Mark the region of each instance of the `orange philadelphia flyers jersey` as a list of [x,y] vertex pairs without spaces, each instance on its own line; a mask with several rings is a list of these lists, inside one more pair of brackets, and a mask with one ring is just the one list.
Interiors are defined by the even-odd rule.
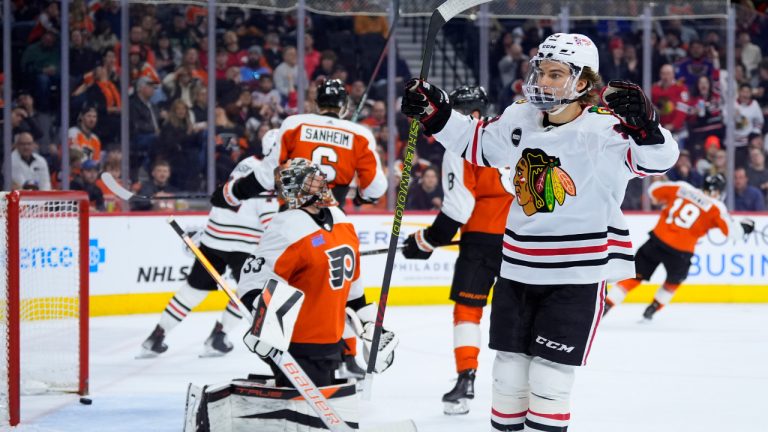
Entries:
[[331,207],[326,210],[331,214],[323,228],[303,210],[290,210],[278,213],[272,220],[253,255],[243,265],[238,291],[241,297],[251,290],[262,289],[267,280],[274,279],[288,284],[302,291],[306,297],[297,319],[291,343],[334,344],[341,340],[345,322],[345,307],[352,286],[359,290],[359,242],[353,225],[339,208]]
[[513,191],[510,181],[510,170],[485,167],[470,164],[461,157],[450,152],[445,152],[443,160],[442,178],[444,195],[441,211],[452,219],[463,224],[462,232],[480,232],[500,235],[504,233],[509,208],[514,198]]
[[[265,149],[265,159],[271,162],[267,165],[273,169],[289,159],[300,157],[314,161],[326,175],[330,186],[348,186],[356,176],[359,190],[362,197],[376,200],[385,193],[387,188],[387,181],[381,167],[376,149],[376,142],[370,130],[365,126],[329,116],[314,114],[301,114],[288,117],[279,129],[275,146],[271,149]],[[262,182],[265,187],[270,187]]]
[[685,182],[654,182],[649,189],[649,195],[656,201],[664,205],[659,219],[652,232],[660,240],[674,249],[693,254],[697,240],[713,228],[718,228],[727,236],[732,236],[736,228],[725,207],[720,201],[712,198]]
[[99,138],[93,133],[87,135],[81,131],[78,127],[73,127],[69,129],[68,134],[69,143],[70,147],[76,146],[83,150],[88,158],[95,161],[99,161],[101,154],[101,143]]

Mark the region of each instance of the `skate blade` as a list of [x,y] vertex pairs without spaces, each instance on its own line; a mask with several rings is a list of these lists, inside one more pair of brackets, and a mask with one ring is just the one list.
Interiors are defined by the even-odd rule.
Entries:
[[651,324],[652,323],[652,319],[647,318],[643,317],[638,322],[638,324],[647,325]]
[[141,352],[133,358],[138,359],[149,359],[156,358],[161,354],[144,348],[143,348]]
[[469,399],[462,398],[454,402],[443,402],[444,406],[444,414],[449,416],[454,415],[464,415],[469,413]]
[[207,350],[197,356],[200,358],[213,358],[222,357],[229,353],[227,353],[220,351],[212,349],[211,350]]

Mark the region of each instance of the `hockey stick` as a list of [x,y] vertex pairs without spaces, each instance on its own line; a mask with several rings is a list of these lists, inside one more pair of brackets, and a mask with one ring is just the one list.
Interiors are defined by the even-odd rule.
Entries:
[[[359,256],[367,256],[376,255],[388,252],[390,248],[386,248],[384,249],[378,249],[361,252],[360,252]],[[439,246],[439,247],[443,247],[459,245],[459,241],[453,241],[449,243],[444,245]],[[402,250],[403,246],[399,246],[398,245],[397,250]]]
[[374,82],[388,50],[389,41],[395,32],[399,17],[399,0],[393,0],[392,6],[393,4],[394,14],[392,23],[386,38],[383,47],[368,83],[359,103],[354,113],[351,118],[351,122],[356,122],[359,117],[363,107],[367,100],[368,94]]
[[[373,375],[383,326],[383,321],[386,310],[386,306],[403,215],[407,198],[410,175],[414,157],[416,143],[419,132],[419,120],[414,118],[410,124],[408,141],[398,190],[392,230],[385,268],[374,331],[368,360],[363,392],[364,399],[370,399]],[[491,0],[446,0],[433,13],[430,19],[427,35],[422,56],[422,64],[419,79],[426,80],[428,76],[436,37],[438,32],[444,24],[464,10],[485,3]]]
[[[139,199],[140,200],[169,200],[192,199],[209,199],[211,195],[202,193],[196,194],[192,194],[172,195],[152,197],[137,194],[125,188],[117,182],[115,178],[108,172],[102,172],[101,178],[107,188],[119,198],[123,200]],[[277,197],[274,195],[258,195],[252,198],[257,198],[264,199]]]
[[[330,404],[322,393],[288,352],[280,352],[273,349],[270,358],[279,368],[303,397],[313,411],[317,414],[328,429],[332,431],[352,431]],[[229,298],[243,312],[243,316],[250,322],[253,318],[239,298],[228,285],[175,219],[172,216],[168,218],[168,222],[173,229],[177,233],[207,271]]]

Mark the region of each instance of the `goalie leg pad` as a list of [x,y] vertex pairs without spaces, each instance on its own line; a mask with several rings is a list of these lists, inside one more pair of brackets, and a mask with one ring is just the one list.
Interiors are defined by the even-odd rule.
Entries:
[[[327,430],[320,419],[295,389],[284,387],[276,387],[273,380],[258,379],[254,380],[238,380],[219,386],[207,386],[200,397],[196,417],[200,426],[197,430],[185,428],[184,432],[249,432],[253,431],[276,432],[310,432]],[[358,418],[358,402],[354,380],[319,388],[334,408],[345,421],[349,427],[356,431],[359,427]]]

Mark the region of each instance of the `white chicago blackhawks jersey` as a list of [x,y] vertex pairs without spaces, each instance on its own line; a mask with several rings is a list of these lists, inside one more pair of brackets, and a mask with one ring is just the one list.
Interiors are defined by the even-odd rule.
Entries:
[[444,129],[434,136],[448,149],[476,165],[500,167],[510,166],[516,198],[508,213],[504,237],[501,277],[530,284],[583,284],[624,279],[635,275],[633,250],[626,222],[620,208],[628,181],[633,177],[662,174],[674,165],[680,152],[669,131],[662,128],[664,144],[640,146],[613,128],[620,121],[603,108],[585,107],[579,117],[564,125],[544,125],[544,114],[523,99],[509,106],[501,116],[488,120],[477,120],[454,111]]
[[[258,244],[267,225],[278,210],[278,200],[274,198],[255,198],[244,200],[237,210],[214,207],[210,211],[207,223],[200,242],[213,249],[229,252],[243,252],[252,253]],[[253,156],[240,161],[230,175],[230,181],[248,175],[264,163]]]
[[305,211],[296,209],[278,213],[266,231],[260,245],[243,266],[237,292],[241,297],[253,289],[261,290],[268,279],[275,279],[301,290],[306,296],[297,319],[291,341],[296,343],[331,344],[341,341],[345,320],[346,299],[359,297],[362,293],[359,265],[359,241],[354,227],[339,207],[330,207],[328,219],[322,227]]
[[356,178],[361,197],[378,200],[386,191],[388,182],[382,169],[376,149],[376,141],[371,131],[366,126],[330,116],[315,114],[299,114],[287,118],[282,124],[276,136],[276,145],[269,150],[265,149],[264,167],[257,174],[256,179],[267,189],[274,189],[274,169],[286,160],[299,157],[311,160],[319,166],[322,172],[326,174],[330,187],[346,187]]

